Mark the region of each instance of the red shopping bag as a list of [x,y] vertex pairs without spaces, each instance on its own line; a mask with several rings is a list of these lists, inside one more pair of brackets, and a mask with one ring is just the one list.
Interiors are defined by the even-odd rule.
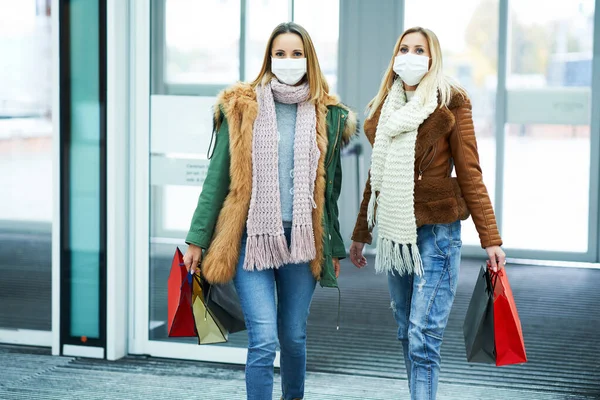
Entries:
[[512,291],[506,273],[506,269],[502,269],[497,272],[490,271],[494,288],[494,331],[496,355],[496,366],[525,363],[527,360],[522,329]]
[[196,337],[195,324],[192,307],[192,281],[191,276],[187,271],[183,261],[183,255],[177,247],[172,261],[170,273],[168,280],[168,337]]

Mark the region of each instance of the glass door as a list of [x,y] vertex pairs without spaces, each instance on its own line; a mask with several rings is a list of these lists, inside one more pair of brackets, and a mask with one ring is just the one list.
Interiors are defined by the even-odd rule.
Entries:
[[[0,185],[2,192],[0,199],[0,305],[0,342],[33,345],[52,346],[52,257],[53,181],[52,65],[52,29],[50,0],[26,0],[20,1],[0,0],[0,88]],[[33,287],[35,291],[35,296],[30,295]]]
[[[167,338],[167,296],[166,287],[171,259],[177,246],[185,253],[184,239],[199,196],[208,166],[207,154],[212,130],[212,109],[219,91],[241,78],[240,47],[240,17],[242,3],[238,0],[217,0],[204,2],[175,0],[155,0],[151,12],[151,28],[150,147],[149,151],[150,183],[149,289],[149,340],[173,344],[191,344],[197,347],[197,338],[181,339]],[[247,348],[245,331],[230,336],[230,341],[220,346],[211,346],[207,351],[219,352],[221,346],[240,350]]]
[[[172,257],[178,246],[183,253],[187,249],[184,241],[208,167],[207,155],[212,132],[213,109],[219,92],[237,81],[252,80],[260,69],[266,43],[273,28],[279,23],[292,20],[291,9],[295,9],[300,24],[304,18],[310,24],[309,11],[311,4],[265,0],[153,0],[149,2],[132,2],[133,25],[132,52],[135,61],[133,117],[134,121],[133,174],[135,180],[134,229],[136,251],[134,257],[135,268],[131,276],[134,297],[131,310],[132,327],[130,352],[159,356],[223,362],[245,363],[247,340],[246,331],[231,335],[227,344],[199,347],[195,338],[169,338],[167,330],[167,281]],[[331,35],[331,27],[321,29],[317,26],[307,26],[311,31],[321,58],[328,59],[326,74],[333,84],[337,75],[337,35]],[[337,0],[327,0],[328,7],[337,13]]]

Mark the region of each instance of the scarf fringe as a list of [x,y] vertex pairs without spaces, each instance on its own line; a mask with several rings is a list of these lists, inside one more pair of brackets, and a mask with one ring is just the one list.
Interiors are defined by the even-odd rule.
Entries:
[[292,227],[291,240],[291,248],[290,263],[302,263],[311,261],[316,258],[316,253],[314,233],[312,226],[304,225],[295,225]]
[[397,272],[400,276],[413,273],[418,276],[423,276],[423,264],[417,244],[401,244],[395,243],[391,240],[386,238],[379,238],[377,246],[377,250],[375,264],[375,269],[377,273],[393,273]]
[[256,235],[247,237],[246,251],[243,269],[248,271],[278,268],[288,263],[290,258],[287,242],[284,234],[274,236],[265,234],[266,235]]

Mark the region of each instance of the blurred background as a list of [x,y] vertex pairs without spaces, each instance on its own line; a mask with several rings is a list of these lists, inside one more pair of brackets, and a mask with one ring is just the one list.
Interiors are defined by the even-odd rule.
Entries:
[[[420,25],[435,31],[441,42],[446,73],[459,81],[470,94],[484,179],[495,207],[506,252],[515,266],[515,293],[529,317],[524,329],[528,332],[568,323],[587,341],[598,323],[585,318],[589,299],[597,295],[587,284],[598,278],[599,240],[598,196],[600,191],[600,35],[599,0],[463,0],[459,3],[436,0],[128,0],[121,3],[103,0],[0,0],[0,341],[52,346],[57,308],[70,319],[59,335],[83,346],[82,337],[98,339],[97,346],[106,346],[106,301],[115,289],[106,283],[106,239],[112,232],[106,225],[106,191],[113,183],[103,170],[114,159],[105,159],[107,88],[116,87],[126,95],[113,107],[126,109],[123,153],[125,158],[114,165],[127,183],[123,215],[127,254],[118,267],[126,271],[127,352],[228,362],[244,361],[245,333],[233,335],[229,344],[201,350],[192,341],[166,338],[166,281],[174,248],[183,244],[208,165],[207,154],[212,128],[212,107],[219,92],[236,81],[253,80],[261,66],[268,37],[278,22],[295,21],[309,30],[330,88],[364,120],[364,108],[376,92],[398,36],[407,28]],[[373,353],[394,345],[394,330],[384,280],[370,272],[367,280],[346,263],[340,283],[344,294],[342,322],[347,321],[346,343],[352,343],[366,333],[383,331],[387,340],[372,348]],[[343,192],[340,201],[342,232],[348,246],[370,161],[370,148],[363,137],[345,150]],[[335,323],[337,293],[318,290],[313,307],[311,352],[322,355],[311,368],[352,370],[353,357],[337,360],[330,354],[335,344],[326,339]],[[458,371],[465,367],[460,341],[460,327],[474,278],[465,274],[446,351]],[[471,220],[463,222],[465,273],[476,270],[484,256]],[[564,311],[565,320],[548,322],[538,305],[548,295],[547,302]],[[107,55],[116,42],[124,43],[117,58],[107,67]],[[356,299],[365,310],[377,309],[366,321],[356,314]],[[388,365],[403,369],[398,347]],[[553,282],[573,287],[552,297]],[[123,80],[110,80],[112,68],[121,68]],[[374,358],[373,375],[386,356],[384,352]],[[63,283],[60,295],[53,293],[53,279]],[[52,309],[52,295],[60,297],[61,307]],[[96,149],[100,158],[85,156]],[[53,249],[62,256],[53,262]],[[539,353],[555,354],[540,346]],[[596,339],[586,350],[598,348]]]

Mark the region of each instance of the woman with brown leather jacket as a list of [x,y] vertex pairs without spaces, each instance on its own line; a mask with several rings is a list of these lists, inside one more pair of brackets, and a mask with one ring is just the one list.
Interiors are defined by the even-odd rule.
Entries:
[[[506,262],[490,199],[482,178],[471,112],[471,105],[466,93],[459,85],[443,75],[441,49],[436,35],[428,29],[418,27],[407,30],[397,41],[392,58],[377,95],[369,104],[369,114],[363,128],[373,148],[370,175],[352,238],[350,258],[359,269],[367,265],[363,250],[365,243],[372,244],[372,226],[378,226],[377,252],[374,269],[387,274],[392,308],[398,327],[398,338],[402,343],[412,400],[435,399],[440,367],[440,350],[443,336],[456,292],[461,250],[461,221],[471,215],[493,268],[502,268]],[[451,176],[454,169],[457,177]]]

